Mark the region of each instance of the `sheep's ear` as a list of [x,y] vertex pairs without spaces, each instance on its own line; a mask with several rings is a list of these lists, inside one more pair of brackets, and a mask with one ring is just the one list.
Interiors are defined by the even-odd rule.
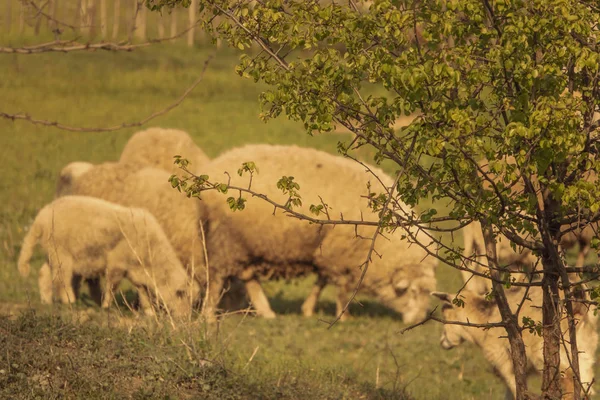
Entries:
[[431,292],[430,294],[435,297],[436,297],[446,303],[451,304],[452,304],[452,299],[455,297],[448,293],[442,292]]

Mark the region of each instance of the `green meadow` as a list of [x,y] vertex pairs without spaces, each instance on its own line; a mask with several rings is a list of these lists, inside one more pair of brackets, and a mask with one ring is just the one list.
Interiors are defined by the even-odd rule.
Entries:
[[[447,352],[438,345],[442,327],[434,321],[403,334],[399,333],[405,326],[397,315],[364,296],[350,308],[354,318],[329,328],[323,321],[334,319],[334,290],[327,288],[314,318],[303,318],[299,309],[315,277],[287,282],[265,282],[264,287],[278,316],[274,321],[241,314],[227,315],[218,326],[205,326],[199,318],[179,327],[138,316],[124,306],[105,311],[93,306],[85,295],[74,306],[41,306],[37,286],[37,271],[43,259],[36,257],[33,272],[26,280],[18,275],[16,263],[23,235],[38,210],[53,199],[56,177],[63,166],[72,161],[104,162],[117,160],[126,140],[141,127],[98,133],[70,132],[27,122],[0,119],[0,316],[0,398],[94,398],[335,399],[502,399],[506,389],[479,351],[469,343]],[[123,52],[48,53],[37,55],[0,55],[0,112],[29,114],[33,117],[77,127],[104,127],[138,121],[174,102],[200,74],[204,61],[216,51],[208,45],[191,48],[170,44]],[[239,53],[222,48],[215,54],[200,85],[174,110],[144,125],[185,129],[209,156],[246,143],[296,144],[335,153],[338,141],[349,141],[350,135],[339,133],[308,136],[299,123],[280,118],[265,124],[259,118],[258,96],[263,87],[234,73]],[[438,290],[457,290],[460,286],[460,275],[442,264],[437,271]],[[356,156],[369,161],[369,149],[360,149]],[[128,286],[122,289],[131,296]]]

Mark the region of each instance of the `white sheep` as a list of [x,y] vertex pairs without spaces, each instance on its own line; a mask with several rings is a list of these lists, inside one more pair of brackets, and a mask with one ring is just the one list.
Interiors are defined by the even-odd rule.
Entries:
[[[512,396],[517,395],[509,342],[504,328],[492,328],[488,330],[453,324],[445,324],[440,342],[444,349],[454,348],[464,341],[473,343],[482,350],[485,357],[500,374]],[[448,321],[467,322],[475,324],[482,324],[501,321],[500,314],[494,301],[488,301],[480,294],[467,290],[462,290],[459,297],[464,301],[464,307],[453,306],[452,302],[454,295],[436,292],[432,294],[444,301],[442,311],[444,319]],[[574,310],[578,320],[576,330],[579,354],[580,376],[584,388],[593,383],[595,356],[598,343],[597,318],[594,313],[581,303],[575,303]],[[522,333],[530,368],[539,371],[543,370],[543,338],[525,328]],[[532,287],[528,293],[529,299],[523,303],[520,315],[529,317],[534,321],[542,321],[542,288]],[[561,371],[564,371],[563,384],[572,395],[573,391],[572,374],[564,348],[561,348]],[[513,310],[522,302],[524,290],[506,292],[510,305]],[[566,319],[562,319],[562,331],[567,333]]]
[[189,270],[195,269],[195,275],[200,282],[205,282],[204,259],[203,245],[200,240],[199,221],[200,216],[199,211],[195,203],[173,189],[168,180],[171,175],[166,171],[155,168],[146,168],[138,169],[135,164],[106,162],[95,166],[72,183],[72,194],[95,197],[128,207],[141,207],[146,209],[157,219],[184,266]]
[[[328,282],[338,287],[337,310],[341,311],[358,281],[361,271],[359,267],[366,259],[375,228],[344,226],[320,226],[288,217],[263,200],[247,195],[246,209],[232,213],[223,195],[214,191],[202,192],[199,204],[203,220],[207,221],[207,246],[210,257],[210,270],[209,301],[205,309],[208,317],[212,318],[219,293],[226,278],[232,276],[238,277],[247,283],[247,292],[259,315],[273,318],[273,312],[258,282],[260,276],[288,278],[314,271],[319,275],[319,281],[303,307],[305,315],[311,314],[321,289]],[[371,210],[364,196],[368,194],[367,182],[371,182],[373,191],[384,192],[376,178],[358,163],[313,149],[290,146],[248,145],[224,153],[196,171],[209,175],[211,180],[243,187],[248,187],[249,176],[239,177],[236,172],[243,162],[254,161],[260,170],[252,179],[252,189],[282,204],[289,198],[275,187],[282,175],[293,176],[300,187],[303,205],[297,210],[309,214],[309,204],[320,204],[319,194],[329,206],[331,218],[339,218],[341,212],[345,219],[361,219],[378,221],[378,215]],[[425,316],[429,306],[428,291],[435,286],[434,268],[438,262],[421,248],[403,239],[403,229],[397,230],[377,239],[376,250],[382,257],[375,255],[360,289],[375,296],[386,305],[401,313],[406,322],[413,322]],[[393,180],[378,168],[370,167],[386,186],[392,186]],[[414,230],[422,242],[427,240]],[[365,239],[357,238],[356,233]]]
[[[41,209],[24,239],[18,262],[18,269],[22,276],[27,277],[30,271],[29,261],[38,242],[47,255],[52,277],[46,276],[40,287],[41,291],[52,289],[62,303],[72,303],[77,299],[70,282],[75,274],[83,278],[97,278],[104,275],[106,282],[102,307],[109,307],[113,299],[113,292],[123,278],[127,278],[138,290],[140,301],[146,313],[152,313],[152,303],[166,306],[174,316],[184,316],[190,312],[190,303],[187,295],[193,287],[167,238],[155,218],[146,210],[135,208],[127,208],[95,198],[80,196],[63,196]],[[42,293],[42,299],[52,298],[52,294]]]
[[175,129],[167,129],[154,127],[136,133],[129,139],[122,152],[120,159],[121,163],[135,164],[141,167],[154,167],[162,169],[172,173],[180,173],[181,171],[178,166],[174,164],[174,156],[179,155],[189,160],[194,168],[201,166],[209,161],[208,156],[196,145],[191,137],[186,132]]
[[[68,164],[61,169],[56,183],[55,198],[72,194],[72,183],[79,177],[94,167],[93,163],[77,161]],[[95,278],[86,279],[91,297],[98,305],[101,305],[102,297],[102,293],[99,279]],[[46,261],[41,267],[39,273],[39,279],[40,288],[51,276],[51,272],[50,267]],[[42,304],[52,304],[52,292],[48,290],[40,290]],[[74,275],[72,286],[76,297],[79,297],[79,292],[81,281],[81,276]]]

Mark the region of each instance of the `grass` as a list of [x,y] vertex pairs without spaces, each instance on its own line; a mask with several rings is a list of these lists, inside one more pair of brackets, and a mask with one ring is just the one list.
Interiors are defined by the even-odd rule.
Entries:
[[[0,313],[21,316],[0,321],[0,398],[307,398],[498,399],[504,395],[503,385],[477,350],[469,344],[451,351],[443,351],[438,343],[442,328],[433,322],[402,335],[398,333],[404,326],[394,313],[363,297],[364,308],[356,304],[350,309],[356,318],[329,329],[319,319],[332,319],[335,307],[332,288],[326,288],[317,317],[307,320],[300,315],[300,305],[309,290],[313,277],[292,282],[266,282],[265,289],[279,318],[271,321],[237,315],[226,317],[216,332],[208,333],[195,322],[175,331],[140,319],[126,310],[101,311],[81,303],[71,308],[40,306],[35,272],[25,281],[17,275],[16,260],[23,235],[38,210],[52,199],[57,172],[67,163],[75,160],[99,162],[117,159],[123,146],[136,128],[107,133],[72,133],[22,122],[0,120],[0,282]],[[108,126],[137,120],[173,102],[199,75],[202,65],[213,49],[170,45],[141,49],[132,53],[83,53],[4,56],[0,65],[0,108],[7,113],[27,112],[39,119],[55,120],[74,126]],[[244,143],[299,144],[335,153],[337,142],[350,137],[337,134],[308,137],[300,125],[281,118],[264,125],[258,118],[258,95],[262,87],[233,74],[237,54],[223,49],[210,64],[203,83],[177,108],[148,125],[179,128],[189,132],[210,157]],[[461,281],[457,272],[441,266],[438,271],[438,290],[457,290]],[[196,346],[191,355],[182,342]],[[205,359],[217,360],[214,365],[199,362]],[[363,151],[358,156],[368,158],[369,152]]]

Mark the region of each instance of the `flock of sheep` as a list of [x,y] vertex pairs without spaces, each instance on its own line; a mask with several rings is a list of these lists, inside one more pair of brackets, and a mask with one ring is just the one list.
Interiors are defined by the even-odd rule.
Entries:
[[[39,243],[48,257],[38,275],[42,303],[75,302],[82,280],[88,284],[91,296],[103,307],[109,307],[113,301],[112,294],[121,280],[126,277],[137,289],[141,308],[149,315],[160,309],[175,317],[188,317],[194,307],[201,305],[205,318],[215,320],[218,310],[244,307],[246,295],[259,316],[266,318],[276,317],[259,282],[265,279],[292,278],[314,272],[318,277],[302,308],[304,316],[312,316],[323,286],[331,284],[337,287],[337,312],[342,311],[361,276],[360,266],[367,257],[375,230],[373,226],[323,225],[311,224],[273,211],[273,206],[260,198],[247,196],[246,210],[232,212],[223,195],[215,191],[202,192],[201,199],[189,198],[173,189],[169,177],[182,171],[172,162],[175,154],[191,161],[189,169],[233,186],[248,187],[250,177],[235,174],[244,162],[254,161],[260,170],[251,177],[251,189],[283,205],[288,197],[274,185],[282,175],[292,176],[301,186],[302,205],[296,210],[309,215],[309,205],[325,202],[332,213],[345,219],[378,221],[378,215],[369,206],[367,183],[381,194],[394,180],[377,168],[315,150],[294,146],[250,145],[230,150],[210,160],[184,131],[151,127],[132,136],[118,161],[94,165],[84,162],[73,162],[64,167],[57,182],[56,199],[38,213],[24,240],[18,263],[20,273],[27,277],[34,248]],[[436,287],[435,272],[437,260],[420,247],[409,243],[400,229],[376,242],[374,257],[360,288],[402,315],[404,322],[411,323],[424,319],[430,310],[430,298]],[[445,325],[441,345],[450,349],[465,340],[476,343],[515,394],[509,344],[498,328],[485,331],[458,325]],[[444,301],[443,313],[448,320],[480,323],[500,321],[496,308],[484,298],[486,285],[466,274],[465,308],[452,306],[453,295],[434,293]],[[597,346],[596,319],[584,306],[577,310],[581,321],[578,326],[582,383],[592,383],[595,350]],[[481,229],[473,224],[465,230],[465,255],[482,257]],[[534,369],[541,370],[542,338],[524,331],[528,354]],[[528,304],[523,313],[535,320],[541,320],[541,289],[532,287]],[[512,250],[498,255],[513,260],[528,257]],[[516,305],[519,290],[510,293]],[[418,238],[423,233],[415,229],[411,233]]]

